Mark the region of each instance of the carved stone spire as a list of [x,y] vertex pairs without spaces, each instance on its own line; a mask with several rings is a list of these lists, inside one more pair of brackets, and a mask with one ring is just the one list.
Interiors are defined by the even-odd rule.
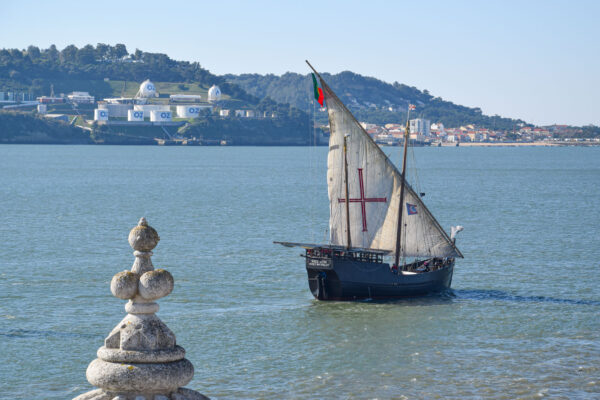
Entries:
[[174,286],[174,279],[168,271],[161,269],[155,270],[151,260],[152,252],[160,239],[156,231],[148,225],[145,218],[141,218],[137,226],[132,229],[128,239],[136,258],[130,271],[124,271],[116,274],[111,281],[111,293],[120,299],[129,300],[125,307],[128,314],[111,332],[97,352],[98,358],[91,362],[86,373],[87,379],[91,384],[100,388],[78,396],[73,400],[209,400],[198,392],[182,387],[192,380],[194,372],[193,366],[185,357],[185,350],[176,344],[175,334],[155,315],[160,306],[154,301],[170,294]]

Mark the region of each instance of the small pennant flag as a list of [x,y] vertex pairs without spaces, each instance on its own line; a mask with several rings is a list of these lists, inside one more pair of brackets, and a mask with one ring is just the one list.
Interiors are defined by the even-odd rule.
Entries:
[[410,215],[418,214],[417,207],[418,206],[408,203],[406,203],[407,210],[407,214]]
[[412,104],[409,104],[409,110],[415,110],[416,108],[416,106]]
[[312,74],[313,84],[314,93],[315,101],[316,99],[322,108],[324,104],[324,96],[321,86],[320,88],[314,73],[310,73]]

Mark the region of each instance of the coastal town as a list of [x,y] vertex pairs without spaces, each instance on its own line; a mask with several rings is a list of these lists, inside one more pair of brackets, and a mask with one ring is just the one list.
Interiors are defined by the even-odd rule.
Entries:
[[[145,127],[152,144],[235,144],[232,140],[202,140],[184,137],[184,127],[196,120],[210,116],[214,119],[239,119],[241,130],[253,119],[276,119],[279,115],[274,111],[266,111],[246,102],[237,101],[222,93],[219,86],[199,87],[191,91],[188,85],[180,84],[175,91],[159,91],[157,86],[147,78],[140,84],[137,93],[126,96],[123,88],[121,97],[108,97],[99,99],[92,93],[84,91],[55,94],[52,85],[50,95],[34,96],[29,92],[10,91],[0,86],[0,107],[7,112],[28,112],[44,119],[49,119],[91,131],[103,126],[131,137],[130,130]],[[586,137],[583,127],[556,124],[545,126],[537,126],[520,122],[511,129],[497,129],[471,124],[449,127],[440,122],[424,118],[409,119],[410,139],[413,146],[566,146],[574,145],[583,146],[600,145],[600,137]],[[375,124],[370,122],[359,122],[367,133],[380,146],[397,146],[403,143],[406,127],[404,123]],[[315,121],[316,141],[310,141],[320,145],[328,145],[330,125]],[[362,107],[353,98],[351,107]],[[161,83],[163,87],[171,89],[168,85]],[[320,112],[327,112],[324,106]],[[124,89],[128,83],[122,82]]]
[[[415,145],[430,146],[491,145],[563,145],[567,144],[576,145],[600,145],[600,138],[576,138],[577,134],[581,132],[581,128],[555,124],[548,126],[529,126],[524,124],[512,130],[495,130],[476,126],[471,124],[458,127],[446,127],[441,123],[433,123],[429,120],[419,118],[409,120],[410,140]],[[388,145],[392,146],[401,144],[405,133],[405,125],[392,123],[383,125],[361,122],[362,126],[375,142],[381,145]]]

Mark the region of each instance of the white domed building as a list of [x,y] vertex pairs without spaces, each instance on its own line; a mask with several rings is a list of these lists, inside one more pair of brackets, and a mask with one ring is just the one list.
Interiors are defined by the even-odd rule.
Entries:
[[137,98],[147,98],[158,97],[158,93],[157,93],[155,85],[148,79],[141,84],[138,92],[136,95]]
[[208,91],[208,101],[212,103],[212,102],[216,102],[220,100],[221,98],[221,91],[219,87],[215,85],[213,85]]

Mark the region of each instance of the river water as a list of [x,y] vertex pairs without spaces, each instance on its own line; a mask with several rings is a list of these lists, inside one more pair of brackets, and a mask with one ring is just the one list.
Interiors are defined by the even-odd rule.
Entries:
[[[173,293],[160,301],[159,317],[173,330],[197,371],[189,386],[215,399],[469,399],[600,398],[600,207],[600,148],[423,148],[414,150],[421,191],[426,192],[425,202],[443,226],[464,225],[457,244],[466,258],[457,261],[451,294],[391,302],[316,302],[309,293],[301,251],[274,245],[272,241],[323,241],[329,220],[325,176],[327,148],[261,147],[149,147],[1,145],[0,160],[0,399],[68,399],[91,389],[84,372],[104,338],[125,315],[123,301],[110,296],[109,283],[115,273],[130,268],[134,258],[126,235],[143,215],[162,237],[153,257],[154,266],[168,269],[176,279]],[[398,149],[385,148],[396,161]]]

